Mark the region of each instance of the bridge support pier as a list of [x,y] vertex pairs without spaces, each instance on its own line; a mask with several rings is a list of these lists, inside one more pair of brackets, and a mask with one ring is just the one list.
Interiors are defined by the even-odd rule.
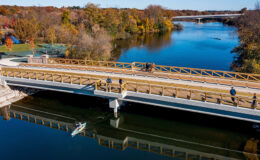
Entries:
[[202,24],[201,21],[202,18],[197,18],[197,22],[198,24]]
[[119,108],[122,103],[123,102],[117,99],[109,99],[109,108],[112,108],[113,109],[115,118],[119,117],[118,116],[118,114],[117,113]]
[[1,78],[1,85],[5,87],[7,86],[7,84],[5,80],[6,79]]

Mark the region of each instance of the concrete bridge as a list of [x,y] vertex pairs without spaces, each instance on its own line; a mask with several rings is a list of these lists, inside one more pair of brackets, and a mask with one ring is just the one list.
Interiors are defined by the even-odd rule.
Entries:
[[[260,123],[260,107],[258,107],[259,101],[252,98],[253,93],[260,94],[260,75],[230,72],[167,66],[155,65],[151,72],[143,71],[145,63],[130,63],[108,62],[53,59],[48,58],[42,61],[38,59],[36,64],[29,59],[30,64],[22,64],[16,67],[1,67],[1,76],[2,84],[13,86],[25,87],[62,92],[87,95],[105,98],[109,99],[109,107],[113,109],[116,116],[121,103],[124,101],[146,104],[161,107],[181,110],[241,120],[252,122]],[[228,95],[228,91],[234,85],[241,95],[235,96]],[[107,83],[106,79],[109,75],[114,83]],[[123,78],[125,82],[122,84],[117,83],[119,78]]]
[[198,22],[199,24],[201,20],[204,19],[216,19],[229,18],[233,18],[241,16],[243,14],[220,14],[216,15],[202,15],[186,16],[179,16],[173,17],[173,20],[178,20],[193,19],[198,20]]
[[[104,133],[118,133],[115,135],[120,135],[121,138],[114,137],[114,135],[109,135],[101,133],[97,129],[93,128],[88,128],[79,135],[84,136],[97,140],[97,143],[102,146],[105,147],[124,151],[127,148],[131,148],[154,153],[169,157],[181,159],[205,159],[224,160],[237,159],[235,158],[227,157],[221,153],[226,153],[226,149],[217,147],[219,151],[218,153],[214,154],[205,151],[204,149],[200,151],[200,148],[212,149],[211,147],[215,148],[212,146],[201,144],[197,144],[180,139],[173,139],[169,137],[165,137],[161,135],[157,135],[125,129],[120,127],[120,125],[115,126],[113,121],[120,121],[120,118],[115,119],[110,119],[110,123],[111,127],[106,129],[112,131]],[[37,110],[35,110],[21,106],[13,107],[6,107],[4,115],[8,115],[9,119],[12,118],[25,121],[36,124],[66,132],[70,133],[74,130],[75,119],[71,117],[67,117],[65,118],[61,115],[54,114],[52,113],[48,113]],[[242,152],[236,151],[230,151],[234,157],[239,156],[243,156]],[[250,153],[244,152],[245,156],[249,155],[257,158],[257,154]],[[63,120],[57,120],[57,116],[63,118]],[[193,147],[197,145],[200,147]],[[181,146],[186,146],[185,148]]]

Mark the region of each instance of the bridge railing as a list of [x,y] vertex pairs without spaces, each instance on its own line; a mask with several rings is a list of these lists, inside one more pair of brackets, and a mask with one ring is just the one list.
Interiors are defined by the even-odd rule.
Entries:
[[[154,71],[164,73],[169,73],[187,75],[200,76],[205,77],[218,78],[236,80],[247,81],[256,82],[260,82],[260,74],[253,74],[236,72],[222,71],[216,70],[202,69],[183,67],[169,66],[159,65],[155,65],[153,69]],[[140,62],[126,63],[122,62],[102,61],[83,60],[71,59],[51,58],[47,60],[49,64],[54,64],[75,65],[82,65],[89,66],[102,67],[119,69],[136,70],[145,70],[146,63]]]
[[127,83],[124,83],[120,85],[120,84],[111,83],[103,82],[100,80],[96,82],[95,85],[95,89],[98,90],[107,92],[122,93],[127,90]]
[[[236,80],[252,81],[256,82],[260,82],[260,74],[252,74],[236,72],[221,71],[215,70],[202,69],[192,68],[183,67],[169,66],[159,65],[155,65],[154,67],[154,71],[158,72],[171,73],[183,74],[190,75],[199,76],[216,78],[220,78]],[[134,62],[136,68],[142,69],[145,68],[146,63],[138,62]]]
[[[148,84],[133,83],[129,82],[130,83],[125,83],[126,89],[124,90],[140,93],[144,93],[148,94],[164,96],[169,97],[180,98],[190,100],[195,100],[205,102],[220,104],[230,105],[230,106],[247,108],[256,109],[260,109],[258,106],[259,100],[243,96],[232,96],[228,94],[219,93],[211,92],[207,92],[198,90],[186,89],[182,88],[165,86]],[[120,93],[120,85],[116,84],[110,85],[108,87],[108,84],[104,82],[101,86],[95,89],[107,92],[111,92]],[[253,100],[254,102],[255,100],[254,105],[253,104]],[[234,101],[232,100],[234,97]]]
[[86,75],[82,74],[73,74],[64,72],[46,71],[27,70],[25,69],[6,68],[2,68],[1,72],[1,76],[19,78],[30,79],[39,80],[56,82],[72,84],[85,85],[92,85],[94,86],[96,81],[99,81],[99,79],[90,77]]
[[[130,91],[149,94],[186,99],[191,100],[195,100],[214,103],[230,105],[231,106],[237,106],[247,108],[259,109],[258,104],[260,100],[253,99],[248,97],[238,96],[231,96],[227,94],[218,93],[212,92],[208,92],[197,90],[187,89],[175,87],[168,86],[167,84],[163,85],[156,85],[147,83],[131,82],[124,83],[121,85],[118,83],[113,83],[109,84],[101,80],[96,78],[88,77],[87,75],[64,72],[39,71],[33,70],[24,69],[10,68],[3,67],[1,71],[1,76],[8,77],[20,78],[47,81],[58,82],[63,83],[83,85],[89,85],[95,87],[95,89],[107,92],[121,93],[125,91]],[[254,101],[254,107],[252,105]]]
[[74,65],[83,65],[97,67],[104,67],[120,69],[132,69],[132,63],[112,62],[114,61],[100,61],[86,60],[70,59],[55,58],[51,58],[49,59],[48,60],[48,64],[57,64]]

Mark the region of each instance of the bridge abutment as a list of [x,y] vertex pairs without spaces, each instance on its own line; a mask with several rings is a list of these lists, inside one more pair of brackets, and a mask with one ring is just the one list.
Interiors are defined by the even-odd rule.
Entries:
[[43,55],[40,57],[34,57],[33,55],[29,55],[28,54],[27,59],[28,64],[34,64],[32,63],[41,64],[48,64],[49,55]]

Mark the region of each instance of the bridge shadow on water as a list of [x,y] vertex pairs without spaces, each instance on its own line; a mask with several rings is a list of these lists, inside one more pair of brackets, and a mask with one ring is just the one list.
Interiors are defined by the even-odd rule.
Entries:
[[[258,147],[259,133],[254,130],[251,123],[200,114],[162,108],[154,106],[144,105],[132,103],[125,103],[120,109],[119,117],[115,119],[108,106],[108,100],[100,98],[77,95],[44,91],[28,97],[12,105],[9,111],[5,110],[1,110],[2,116],[4,112],[10,112],[11,119],[16,119],[23,120],[61,130],[71,132],[76,121],[86,121],[88,125],[87,130],[82,135],[97,141],[100,146],[112,149],[120,150],[127,154],[130,149],[134,149],[157,154],[169,157],[174,157],[178,159],[185,159],[185,157],[195,158],[202,157],[208,157],[203,159],[247,159],[249,158],[257,160],[259,156],[254,153],[259,153]],[[60,123],[60,125],[52,126],[47,122]],[[56,115],[62,115],[62,118]]]

